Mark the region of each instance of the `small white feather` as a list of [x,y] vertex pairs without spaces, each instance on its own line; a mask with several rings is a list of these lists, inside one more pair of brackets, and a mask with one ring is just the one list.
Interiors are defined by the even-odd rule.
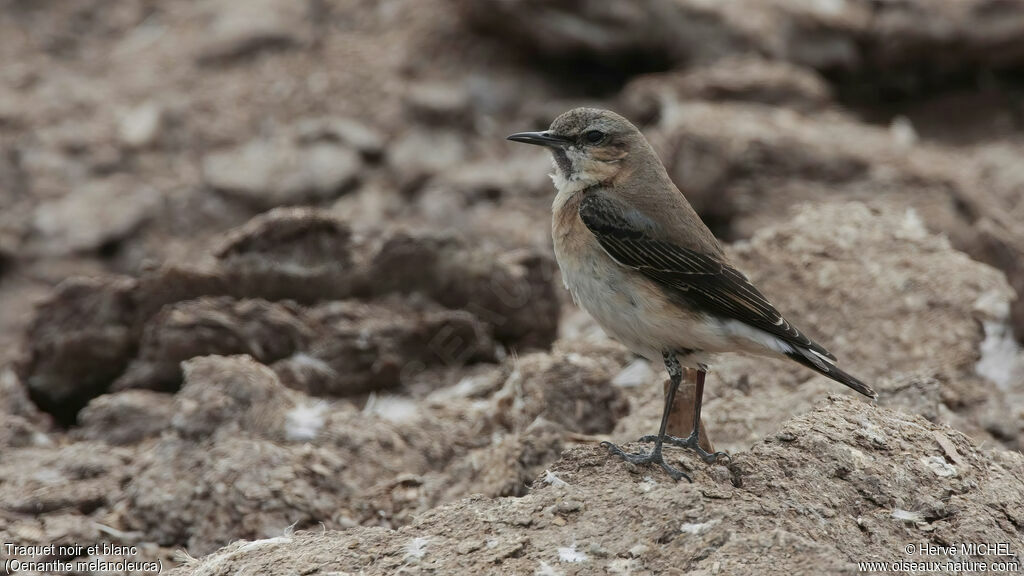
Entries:
[[418,560],[423,558],[426,554],[429,541],[427,538],[421,537],[415,537],[405,546],[405,555],[406,559],[413,559]]
[[576,549],[576,543],[574,543],[569,547],[562,547],[558,548],[559,560],[568,563],[579,563],[587,561],[589,558],[585,553]]

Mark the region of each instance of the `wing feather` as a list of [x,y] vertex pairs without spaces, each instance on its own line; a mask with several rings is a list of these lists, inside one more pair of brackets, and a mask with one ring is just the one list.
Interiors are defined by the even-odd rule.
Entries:
[[599,192],[591,192],[580,204],[579,213],[583,222],[596,237],[603,248],[618,263],[635,269],[685,301],[697,307],[760,329],[793,345],[811,350],[831,360],[836,359],[833,355],[788,323],[760,291],[740,272],[716,256],[702,253],[653,237],[653,223],[644,216]]

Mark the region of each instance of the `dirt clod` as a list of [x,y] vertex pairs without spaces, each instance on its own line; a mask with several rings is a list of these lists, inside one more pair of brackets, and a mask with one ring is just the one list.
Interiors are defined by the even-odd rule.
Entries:
[[[44,2],[0,1],[0,543],[135,545],[134,561],[156,561],[173,574],[766,574],[857,574],[862,561],[949,560],[905,552],[907,544],[1011,543],[1002,560],[1024,562],[1024,460],[1024,212],[1023,127],[1024,6],[1015,0],[865,2],[768,0],[344,0]],[[580,105],[614,109],[636,122],[737,267],[799,328],[837,355],[842,368],[873,385],[880,397],[872,403],[789,361],[726,355],[712,363],[704,391],[703,436],[732,458],[714,466],[673,445],[664,455],[695,482],[674,482],[657,467],[624,464],[600,443],[647,451],[662,413],[666,372],[609,339],[564,289],[551,249],[552,160],[547,150],[506,141],[510,133],[546,129],[556,115]],[[693,387],[680,391],[669,429],[688,432]]]

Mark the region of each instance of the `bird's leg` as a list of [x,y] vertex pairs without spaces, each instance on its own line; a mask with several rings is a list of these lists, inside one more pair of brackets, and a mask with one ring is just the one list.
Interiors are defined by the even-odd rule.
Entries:
[[690,435],[684,439],[671,436],[664,438],[652,436],[644,436],[640,441],[649,442],[665,442],[672,445],[692,449],[707,463],[714,463],[721,458],[730,459],[729,454],[719,451],[710,454],[699,445],[699,434],[703,392],[706,373],[706,369],[700,368],[695,379],[695,391],[693,429]]
[[697,372],[695,383],[694,425],[691,434],[685,440],[678,444],[673,442],[674,445],[680,445],[691,448],[698,453],[706,463],[715,463],[719,458],[723,458],[729,459],[730,457],[727,453],[720,451],[710,453],[703,449],[699,444],[699,434],[701,418],[702,400],[705,378],[707,373],[705,369],[701,368]]
[[674,353],[665,351],[663,356],[670,379],[670,386],[665,401],[659,432],[654,441],[655,445],[649,454],[637,453],[629,453],[610,442],[602,442],[601,445],[624,460],[636,464],[656,463],[675,480],[685,478],[692,483],[692,479],[687,474],[672,467],[664,461],[662,449],[669,417],[675,394],[680,384],[682,376],[682,369]]

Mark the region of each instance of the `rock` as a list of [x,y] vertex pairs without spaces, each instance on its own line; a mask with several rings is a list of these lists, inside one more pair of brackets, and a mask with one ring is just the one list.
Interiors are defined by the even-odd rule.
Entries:
[[279,208],[258,216],[247,223],[224,234],[214,245],[209,260],[197,259],[193,262],[168,264],[143,274],[140,280],[140,302],[143,318],[156,314],[164,305],[205,296],[229,295],[237,298],[258,298],[268,300],[288,299],[306,303],[345,298],[351,295],[357,274],[352,263],[351,231],[347,223],[324,211],[300,208]]
[[127,111],[121,117],[118,130],[121,143],[130,148],[143,148],[151,146],[158,139],[164,118],[164,109],[154,101],[149,101]]
[[235,300],[229,297],[206,297],[168,305],[146,323],[139,346],[138,356],[113,385],[114,390],[137,388],[170,391],[177,389],[181,383],[181,363],[196,356],[247,354],[264,363],[273,362],[306,348],[316,335],[316,329],[302,310],[290,303],[275,303],[262,300]]
[[[873,159],[892,166],[907,155],[894,152],[887,133],[879,129],[869,129],[836,115],[815,116],[819,122],[809,122],[807,116],[760,106],[733,104],[713,105],[700,102],[684,102],[662,110],[660,127],[652,136],[671,175],[703,218],[713,227],[732,226],[725,231],[741,237],[754,229],[742,219],[754,204],[762,214],[779,204],[792,205],[794,196],[809,199],[816,189],[806,186],[781,194],[776,191],[787,181],[827,182],[836,193],[835,183],[863,180],[871,177]],[[837,131],[847,131],[847,138],[834,138]],[[770,188],[773,192],[769,200],[762,197]],[[774,217],[783,215],[781,207]]]
[[110,384],[123,370],[136,351],[137,335],[133,328],[136,320],[135,280],[125,277],[110,277],[102,279],[72,278],[60,284],[49,299],[40,304],[26,336],[28,351],[17,372],[36,403],[62,421],[73,420],[74,414],[92,398],[104,392]]
[[413,120],[422,124],[447,127],[458,126],[472,127],[473,118],[468,91],[461,86],[450,82],[438,83],[426,83],[420,82],[409,87],[405,101],[408,115]]
[[272,365],[285,384],[314,396],[346,396],[395,387],[431,366],[460,366],[474,362],[494,360],[494,344],[485,326],[470,314],[462,311],[434,310],[422,311],[400,306],[396,309],[350,302],[335,302],[318,308],[313,315],[324,328],[323,334],[311,347]]
[[199,61],[208,63],[227,60],[248,55],[258,50],[269,48],[300,46],[308,44],[312,39],[312,28],[306,3],[286,0],[257,0],[243,7],[227,0],[218,0],[209,7],[213,14],[198,55]]
[[153,216],[162,202],[162,196],[157,190],[144,186],[132,185],[129,180],[120,178],[110,178],[102,180],[95,180],[59,199],[38,204],[33,217],[33,230],[42,253],[57,255],[101,249],[105,246],[121,241],[135,232],[145,221]]
[[830,4],[807,2],[795,3],[746,1],[733,6],[734,13],[747,12],[747,18],[760,22],[759,31],[769,33],[760,38],[772,56],[823,71],[851,73],[868,66],[868,51],[863,44],[872,42],[862,37],[872,35],[873,6],[855,2],[845,2]]
[[[19,199],[24,197],[27,191],[28,184],[25,170],[23,153],[21,149],[11,144],[0,147],[0,209],[8,211],[17,206]],[[0,250],[4,249],[11,238],[3,238],[11,234],[11,231],[4,228],[12,228],[16,222],[7,222],[6,218],[0,221],[4,225],[0,226]],[[2,112],[2,97],[0,97],[0,116]],[[4,124],[0,118],[0,125]]]
[[832,103],[831,89],[824,79],[812,69],[798,66],[782,61],[774,61],[748,56],[722,58],[711,64],[694,68],[639,76],[626,85],[619,97],[625,108],[624,113],[636,120],[653,120],[660,116],[663,108],[684,100],[741,101],[793,108],[799,110],[820,110]]
[[433,176],[458,167],[465,160],[467,153],[464,136],[451,130],[425,129],[412,128],[398,137],[389,150],[388,163],[395,170],[401,190],[408,192],[415,191]]
[[355,223],[360,228],[373,229],[373,222],[392,221],[395,215],[408,208],[409,204],[407,196],[400,191],[395,183],[388,181],[387,175],[378,177],[362,182],[356,190],[340,198],[331,206],[330,211],[347,222]]
[[182,364],[185,382],[176,397],[172,422],[173,429],[183,438],[196,440],[219,435],[235,435],[241,430],[270,438],[284,437],[285,414],[297,396],[283,387],[272,370],[247,356],[205,356],[191,359]]
[[552,281],[555,273],[555,264],[550,256],[529,249],[501,254],[488,247],[470,247],[459,237],[442,234],[411,234],[398,231],[385,238],[379,249],[370,257],[369,270],[365,277],[370,282],[359,289],[358,294],[422,293],[446,307],[466,310],[492,326],[496,339],[524,348],[545,347],[556,337],[558,321],[558,302]]
[[1,279],[11,266],[15,258],[16,246],[20,243],[14,234],[10,234],[0,229],[0,277]]
[[46,433],[46,429],[37,421],[18,415],[7,414],[0,423],[0,447],[8,449],[51,446],[54,440]]
[[524,348],[543,348],[553,340],[557,330],[559,304],[552,283],[555,266],[552,257],[531,249],[505,253],[491,246],[473,246],[460,236],[398,230],[374,231],[375,239],[353,245],[349,225],[327,211],[307,209],[279,209],[260,216],[223,236],[208,261],[200,259],[194,264],[171,264],[147,273],[140,279],[139,302],[145,319],[165,305],[206,295],[230,295],[237,298],[290,299],[304,304],[353,298],[374,299],[393,294],[421,294],[448,308],[465,310],[487,325],[498,341]]
[[[497,248],[510,250],[533,249],[545,254],[550,253],[551,232],[549,228],[536,225],[550,218],[550,207],[542,204],[550,201],[551,187],[550,179],[534,187],[535,183],[528,179],[487,172],[484,166],[454,173],[451,179],[430,181],[418,195],[414,204],[406,204],[404,208],[409,217],[410,224],[418,230],[437,231],[457,231],[463,238],[485,238]],[[546,159],[545,164],[537,171],[517,172],[520,176],[531,173],[545,175],[550,171],[550,160]],[[511,168],[521,164],[509,162]]]
[[554,355],[535,353],[518,359],[502,390],[495,396],[496,408],[493,413],[502,425],[512,430],[525,430],[539,419],[549,421],[569,432],[588,434],[608,433],[613,430],[617,421],[629,411],[629,404],[619,388],[612,386],[611,381],[618,367],[612,362],[588,358],[576,354]]
[[983,261],[999,268],[1005,272],[1012,287],[1018,295],[1017,299],[1011,303],[1010,316],[1012,329],[1019,342],[1024,336],[1024,299],[1018,296],[1024,293],[1024,250],[1024,233],[1017,230],[1014,224],[1016,215],[1012,213],[1002,213],[1000,207],[994,206],[985,211],[989,214],[976,222],[977,237],[968,237],[960,240],[963,244],[963,249]]
[[170,397],[166,394],[142,390],[130,390],[99,396],[90,401],[78,414],[78,424],[71,435],[77,440],[94,441],[115,445],[128,445],[137,444],[145,439],[157,437],[165,430],[169,428],[174,411]]
[[[253,538],[269,538],[282,535],[291,526],[315,527],[323,520],[329,520],[337,505],[337,493],[350,487],[328,485],[338,482],[334,475],[341,463],[319,450],[304,456],[292,447],[243,437],[228,437],[199,452],[193,444],[174,439],[165,440],[139,458],[140,469],[125,490],[133,512],[124,522],[133,529],[143,532],[148,540],[167,545],[183,541],[192,554],[202,554],[215,549],[218,543],[243,533]],[[180,477],[183,469],[190,471],[190,481],[167,482],[167,478]]]
[[359,154],[347,147],[332,142],[312,142],[302,146],[287,138],[257,139],[233,148],[208,154],[203,160],[203,177],[207,184],[215,190],[261,208],[268,209],[277,206],[320,202],[337,197],[354,184],[363,166]]
[[530,483],[552,462],[557,460],[563,449],[565,432],[561,425],[548,421],[541,417],[523,430],[501,436],[487,446],[470,451],[467,455],[453,463],[447,472],[454,482],[446,487],[447,499],[456,499],[463,494],[483,494],[489,497],[522,496],[528,493]]
[[8,92],[0,97],[0,126],[4,126],[10,128],[21,127],[23,116],[24,118],[24,106],[21,102],[13,93]]
[[50,446],[54,443],[48,434],[53,428],[51,419],[39,410],[29,397],[27,391],[14,371],[9,368],[1,368],[0,373],[0,448],[7,449]]
[[306,119],[298,122],[295,127],[297,141],[303,144],[325,141],[341,143],[357,150],[368,160],[379,160],[383,154],[385,145],[385,137],[380,131],[357,120],[345,117],[323,117]]
[[[622,67],[635,74],[635,62],[641,59],[667,68],[673,65],[709,62],[731,54],[757,53],[847,78],[856,78],[876,89],[879,85],[904,92],[919,90],[937,76],[949,78],[984,67],[1003,69],[1020,63],[1024,57],[1019,40],[1024,26],[1017,3],[994,0],[971,0],[937,7],[920,0],[894,3],[832,2],[798,2],[751,0],[713,4],[699,0],[648,0],[627,10],[598,1],[550,0],[490,2],[484,5],[469,0],[456,4],[467,25],[520,51],[528,51],[547,64],[556,61],[590,65],[597,69]],[[956,46],[955,54],[948,56],[950,46]]]
[[116,122],[111,111],[105,109],[90,117],[67,118],[48,124],[36,134],[43,145],[41,149],[25,149],[25,167],[31,174],[33,165],[37,162],[47,163],[51,162],[63,168],[69,168],[68,159],[60,154],[82,155],[88,164],[92,164],[94,153],[110,147],[112,142],[117,140]]
[[[400,381],[400,370],[393,357],[390,361],[378,362],[373,359],[376,348],[370,345],[361,345],[357,339],[346,340],[341,336],[336,336],[329,342],[319,342],[313,351],[302,351],[274,363],[272,367],[284,385],[312,396],[341,396],[397,386]],[[340,373],[333,367],[332,363],[353,368]]]
[[[421,195],[422,210],[431,218],[441,221],[442,211],[449,207],[449,218],[454,216],[450,208],[454,204],[464,216],[465,208],[488,200],[493,201],[504,198],[535,197],[547,197],[553,194],[550,176],[551,166],[550,154],[528,154],[477,161],[456,166],[440,174],[429,184]],[[441,202],[441,207],[432,206],[430,201],[439,202],[437,196],[426,197],[435,189],[452,202]],[[501,221],[500,217],[490,219]]]
[[28,392],[15,370],[9,367],[0,368],[0,414],[15,416],[21,416],[33,420],[43,420],[44,416],[33,401],[29,397]]
[[[118,517],[120,529],[141,532],[145,539],[169,545],[182,542],[197,554],[241,537],[278,537],[289,525],[340,527],[353,520],[380,523],[386,517],[377,506],[389,506],[384,500],[398,495],[375,484],[382,478],[418,476],[444,466],[453,454],[445,433],[463,437],[469,433],[467,425],[443,422],[426,410],[399,422],[362,413],[345,403],[328,405],[312,403],[302,394],[281,386],[273,371],[245,356],[227,357],[209,356],[185,362],[185,384],[175,397],[172,430],[140,454],[133,468],[133,479],[125,486],[125,512]],[[441,487],[424,485],[423,502],[405,504],[402,509],[413,510],[431,505]]]
[[[138,560],[162,560],[162,569],[213,573],[854,574],[859,560],[909,560],[898,545],[1020,541],[1024,392],[1020,343],[1024,314],[994,266],[1024,293],[1024,179],[1016,75],[1024,62],[1019,1],[663,0],[501,0],[174,2],[30,2],[3,2],[0,30],[0,527],[0,544],[131,544]],[[735,457],[728,465],[708,466],[683,449],[666,448],[669,461],[693,473],[695,484],[673,483],[655,467],[623,465],[596,444],[629,442],[658,428],[665,368],[657,364],[621,370],[633,357],[569,301],[550,253],[550,154],[504,141],[508,133],[546,127],[554,116],[581,103],[620,110],[640,124],[738,263],[791,319],[882,393],[877,406],[825,397],[844,388],[793,363],[729,356],[714,365],[705,392],[706,435]],[[220,191],[202,165],[223,152],[233,156]],[[129,380],[160,382],[175,394],[112,390]],[[72,274],[98,276],[76,291],[53,288]],[[155,204],[134,205],[147,187],[160,192]],[[274,210],[246,221],[281,202],[323,208]],[[49,294],[32,329],[27,311]],[[36,214],[59,214],[44,234]],[[101,183],[112,192],[71,198]]]
[[[909,415],[834,396],[808,414],[783,423],[781,430],[791,440],[762,442],[736,457],[731,469],[706,466],[689,453],[672,451],[672,459],[682,456],[695,475],[694,485],[670,482],[653,470],[635,474],[598,445],[571,449],[535,482],[533,491],[520,498],[490,499],[475,497],[434,508],[396,531],[359,527],[335,533],[314,529],[267,543],[238,543],[170,572],[177,576],[202,573],[223,574],[249,566],[273,565],[299,573],[308,570],[386,574],[418,561],[442,572],[494,569],[524,574],[568,559],[595,573],[620,570],[625,559],[640,557],[633,566],[659,573],[675,569],[740,574],[782,570],[795,574],[855,572],[858,559],[904,555],[891,544],[907,537],[907,523],[895,516],[897,510],[916,512],[915,543],[942,545],[948,542],[1015,542],[1024,502],[1024,457],[1009,451],[982,452],[963,435]],[[958,458],[953,474],[936,474],[930,459]],[[415,540],[422,555],[410,557],[410,543]]]
[[[246,355],[197,357],[183,363],[184,385],[175,396],[172,429],[179,438],[196,442],[236,437],[241,434],[275,442],[301,444],[309,441],[315,444],[336,443],[361,449],[354,436],[372,435],[372,429],[355,433],[349,428],[358,428],[360,417],[352,413],[352,407],[345,403],[331,404],[315,401],[304,394],[284,386],[273,370]],[[411,426],[417,422],[422,426],[433,427],[420,421],[419,413],[410,421],[404,421],[370,418],[375,421],[398,422],[404,426]]]
[[[73,510],[57,510],[44,515],[33,516],[8,512],[0,510],[0,523],[6,524],[5,532],[21,546],[33,545],[42,547],[53,544],[71,547],[80,546],[84,549],[88,545],[78,544],[84,542],[95,542],[104,537],[101,527],[89,516]],[[8,558],[16,557],[23,561],[51,561],[54,557],[43,554],[29,556],[9,555]],[[110,560],[114,560],[114,555],[106,557]]]
[[352,258],[350,253],[351,233],[348,224],[321,211],[298,208],[283,208],[270,211],[253,219],[245,225],[229,232],[215,249],[213,254],[228,267],[245,263],[254,266],[273,267],[275,262],[285,262],[295,269],[303,269],[311,273],[320,272],[324,267],[335,266],[345,269],[351,266]]
[[633,5],[629,9],[599,1],[578,2],[529,0],[524,2],[502,0],[484,5],[471,1],[458,2],[457,7],[469,26],[481,32],[509,43],[519,50],[533,52],[540,58],[569,60],[580,56],[602,62],[607,66],[617,64],[625,66],[630,61],[680,62],[690,60],[703,60],[731,52],[745,52],[760,45],[749,29],[754,27],[740,18],[739,10],[734,11],[704,1],[651,0]]
[[[945,238],[929,233],[912,211],[901,213],[878,204],[837,203],[813,207],[804,205],[789,222],[761,230],[747,243],[738,244],[733,253],[739,267],[767,293],[776,294],[775,302],[782,308],[802,307],[805,320],[827,334],[834,334],[836,347],[845,345],[852,348],[844,354],[855,366],[859,357],[877,367],[864,367],[879,372],[901,372],[928,365],[930,358],[947,358],[944,368],[973,373],[983,334],[977,323],[1007,319],[974,304],[981,297],[1006,304],[1014,297],[1001,273],[954,250]],[[798,303],[810,295],[794,293],[783,286],[805,286],[814,291],[814,302]],[[786,270],[788,278],[779,278],[771,271]],[[937,335],[930,328],[938,323],[945,328]],[[939,380],[955,385],[956,378],[950,375]],[[813,254],[828,254],[828,259],[815,258]],[[927,314],[913,314],[917,310],[927,310]]]
[[[926,2],[917,1],[895,4],[883,4],[872,7],[870,17],[859,22],[862,36],[863,64],[866,69],[898,70],[927,63],[939,71],[947,72],[982,65],[1001,66],[1020,61],[1022,54],[1018,43],[1024,22],[1015,3],[1003,3],[992,0],[972,0],[967,2],[935,7]],[[938,56],[943,46],[957,45],[960,49],[949,58]],[[806,30],[796,29],[793,33],[800,34]]]
[[35,516],[61,511],[87,515],[99,508],[108,506],[120,500],[131,455],[126,449],[98,443],[82,442],[66,446],[29,448],[5,452],[5,461],[10,464],[0,471],[0,508],[6,511]]

